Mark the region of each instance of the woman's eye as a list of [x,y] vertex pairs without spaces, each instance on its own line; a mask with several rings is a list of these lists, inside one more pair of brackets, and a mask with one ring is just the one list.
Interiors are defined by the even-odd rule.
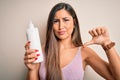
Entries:
[[53,20],[53,23],[57,23],[59,21],[57,20]]
[[69,19],[64,19],[64,21],[69,21]]

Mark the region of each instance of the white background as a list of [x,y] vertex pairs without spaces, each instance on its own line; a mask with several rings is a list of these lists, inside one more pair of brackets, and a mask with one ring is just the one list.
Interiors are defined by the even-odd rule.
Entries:
[[[29,20],[32,20],[36,27],[37,26],[38,27],[40,31],[40,35],[42,43],[43,44],[45,40],[46,24],[48,15],[51,9],[56,3],[61,2],[63,1],[61,0],[0,0],[0,80],[25,80],[27,69],[24,65],[23,59],[25,50],[24,49],[24,45],[26,42],[26,31],[28,24]],[[82,36],[83,43],[84,42],[88,41],[92,38],[91,37],[88,33],[88,30],[98,26],[106,26],[109,30],[110,35],[112,40],[116,42],[116,46],[115,47],[118,52],[120,52],[120,28],[119,30],[120,24],[120,0],[64,0],[64,2],[66,2],[72,5],[76,12],[80,23],[80,29]],[[105,80],[97,74],[88,66],[85,71],[85,75],[84,80]],[[97,45],[95,45],[89,46],[96,51],[101,58],[107,61],[106,55],[105,54],[101,47]]]

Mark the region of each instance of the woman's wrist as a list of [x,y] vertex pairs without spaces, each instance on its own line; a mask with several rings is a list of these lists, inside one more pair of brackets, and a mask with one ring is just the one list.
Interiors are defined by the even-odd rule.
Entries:
[[28,72],[38,72],[38,69],[28,69]]
[[40,71],[34,70],[29,70],[28,73],[30,75],[38,75],[38,72]]
[[102,48],[106,51],[110,50],[111,48],[115,46],[115,42],[110,41],[112,40],[107,40],[109,41],[106,41],[102,44]]
[[102,46],[105,46],[111,43],[113,41],[109,40],[107,40],[103,42]]
[[39,76],[39,74],[37,70],[28,70],[28,73],[27,80],[39,80],[38,74]]

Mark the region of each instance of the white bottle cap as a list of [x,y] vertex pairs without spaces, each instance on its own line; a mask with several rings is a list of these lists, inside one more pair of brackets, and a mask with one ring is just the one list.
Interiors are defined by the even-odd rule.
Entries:
[[32,21],[29,21],[29,25],[28,28],[33,29],[34,27],[34,23],[33,25]]

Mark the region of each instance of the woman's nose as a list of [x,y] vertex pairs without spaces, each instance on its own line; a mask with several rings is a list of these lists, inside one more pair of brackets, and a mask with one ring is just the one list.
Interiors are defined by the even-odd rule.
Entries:
[[60,21],[59,25],[59,29],[63,29],[65,26],[64,22],[62,21]]

